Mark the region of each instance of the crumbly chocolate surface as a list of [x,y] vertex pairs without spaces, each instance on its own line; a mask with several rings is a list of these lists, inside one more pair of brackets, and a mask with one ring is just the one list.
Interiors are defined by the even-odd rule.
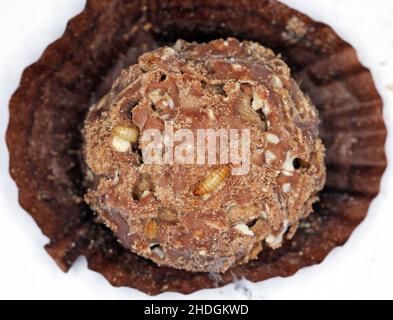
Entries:
[[[45,248],[61,269],[65,272],[71,268],[78,257],[84,256],[90,269],[102,275],[114,286],[126,286],[153,295],[168,291],[190,293],[197,290],[222,286],[243,278],[256,282],[275,277],[288,277],[305,267],[321,263],[330,251],[344,244],[353,231],[365,219],[370,202],[379,193],[379,184],[386,165],[385,149],[386,131],[382,115],[382,100],[375,87],[370,71],[359,63],[355,49],[340,38],[329,26],[315,21],[275,0],[197,0],[88,0],[84,11],[69,22],[64,35],[48,47],[40,59],[24,71],[21,82],[10,103],[10,117],[7,139],[10,156],[10,172],[18,187],[20,204],[30,214],[49,241]],[[164,45],[171,45],[179,38],[200,42],[229,36],[259,42],[281,54],[290,67],[301,88],[311,99],[319,111],[321,122],[320,133],[326,149],[327,182],[313,213],[300,224],[294,238],[275,250],[266,247],[257,258],[246,264],[235,266],[219,276],[192,272],[160,266],[133,253],[118,242],[112,231],[99,222],[82,199],[86,189],[83,183],[82,129],[86,114],[92,104],[106,94],[122,69],[137,62],[137,57],[142,53]],[[302,25],[301,32],[294,30],[293,25]]]
[[[318,134],[318,112],[292,78],[288,66],[270,50],[254,42],[240,42],[232,37],[203,44],[189,43],[180,40],[172,47],[164,47],[139,57],[139,63],[122,72],[107,95],[91,108],[84,129],[86,161],[94,182],[86,197],[87,201],[125,246],[134,252],[159,264],[192,271],[209,272],[225,272],[229,267],[255,259],[265,245],[275,249],[281,246],[284,234],[289,230],[288,239],[294,235],[299,221],[309,215],[325,180],[324,149]],[[197,129],[211,129],[218,133],[220,129],[250,130],[250,160],[250,168],[241,175],[232,175],[227,165],[167,163],[145,163],[141,150],[146,142],[141,138],[150,128],[163,132],[170,126],[175,130],[188,129],[197,137]],[[220,182],[210,186],[204,195],[193,192],[205,179],[217,172]],[[220,149],[216,156],[219,163]]]

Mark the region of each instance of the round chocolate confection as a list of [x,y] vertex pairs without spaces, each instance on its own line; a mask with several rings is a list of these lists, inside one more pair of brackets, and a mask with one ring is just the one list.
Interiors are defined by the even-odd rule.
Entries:
[[[265,245],[275,249],[280,247],[285,232],[288,239],[294,235],[299,221],[309,215],[325,180],[324,148],[318,136],[318,112],[292,78],[289,67],[270,50],[256,43],[229,38],[204,44],[188,43],[180,40],[172,47],[164,47],[142,55],[138,63],[123,71],[108,94],[90,109],[84,128],[85,147],[84,152],[89,171],[91,186],[85,198],[102,221],[115,232],[122,244],[134,252],[159,264],[192,271],[207,272],[224,272],[232,266],[254,260]],[[234,163],[231,158],[223,164],[219,148],[216,153],[218,163],[196,163],[196,152],[192,144],[184,144],[192,156],[189,160],[154,163],[147,161],[145,150],[150,142],[144,138],[153,128],[157,132],[168,132],[168,127],[175,132],[186,129],[196,137],[201,129],[226,130],[237,130],[239,135],[249,133],[249,154],[244,154],[243,163]],[[247,144],[247,140],[240,140],[242,148]],[[166,148],[163,157],[171,155]],[[212,147],[205,137],[207,148]],[[182,142],[175,140],[174,147]]]

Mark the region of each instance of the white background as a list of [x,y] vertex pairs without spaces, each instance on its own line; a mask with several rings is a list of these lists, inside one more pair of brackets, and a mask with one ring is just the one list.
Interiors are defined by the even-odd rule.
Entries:
[[[80,257],[68,274],[62,273],[42,247],[48,242],[33,221],[18,205],[16,188],[8,173],[8,153],[3,139],[8,120],[8,99],[17,86],[23,69],[37,60],[47,45],[61,36],[69,19],[83,9],[85,0],[12,0],[0,2],[0,202],[0,298],[7,299],[16,298],[83,299],[88,298],[111,299],[145,299],[150,297],[136,290],[125,288],[113,288],[102,276],[87,269],[85,260]],[[289,278],[278,278],[255,284],[244,280],[220,289],[203,290],[187,296],[175,293],[165,293],[154,298],[162,299],[183,298],[204,299],[216,298],[254,299],[367,298],[393,298],[393,243],[392,239],[393,213],[393,174],[391,164],[384,177],[380,195],[373,202],[367,219],[354,233],[344,247],[335,249],[322,264],[301,270],[296,275]],[[284,2],[334,27],[337,32],[357,49],[362,62],[371,69],[385,103],[384,115],[388,128],[393,129],[393,0],[315,0],[311,1],[297,0],[285,0]],[[393,156],[392,136],[390,134],[387,145],[387,151],[390,162]]]

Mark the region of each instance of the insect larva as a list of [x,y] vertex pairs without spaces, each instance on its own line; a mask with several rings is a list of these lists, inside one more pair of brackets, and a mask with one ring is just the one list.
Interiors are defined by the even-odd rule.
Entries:
[[144,228],[144,232],[145,236],[146,236],[150,239],[152,239],[156,237],[157,233],[157,222],[154,220],[150,220],[145,224]]
[[138,140],[139,136],[139,132],[137,128],[135,127],[116,126],[113,130],[113,134],[118,137],[124,140],[129,142],[134,143]]
[[200,196],[204,195],[213,191],[229,176],[231,169],[229,166],[223,166],[218,168],[211,172],[209,176],[204,180],[195,188],[193,192],[195,196]]

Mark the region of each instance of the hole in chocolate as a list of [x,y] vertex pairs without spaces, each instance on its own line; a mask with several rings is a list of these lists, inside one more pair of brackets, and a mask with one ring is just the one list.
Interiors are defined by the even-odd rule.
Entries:
[[137,157],[139,161],[139,165],[143,164],[143,156],[142,151],[140,147],[139,143],[136,143],[132,145],[132,151]]
[[140,194],[135,191],[132,193],[132,197],[134,201],[139,201],[140,199]]
[[134,189],[132,193],[132,197],[134,201],[139,201],[145,197],[148,193],[152,192],[152,187],[150,175],[146,174],[142,174],[137,181],[134,187]]
[[160,244],[151,244],[149,248],[150,248],[151,252],[152,251],[156,248],[160,248],[161,250],[161,248]]
[[267,117],[266,116],[262,110],[263,109],[260,109],[256,110],[256,111],[262,121],[264,126],[263,130],[266,131],[268,131],[269,130],[268,125]]
[[127,106],[127,108],[124,108],[122,112],[125,116],[130,118],[131,120],[132,118],[132,112],[135,107],[139,104],[139,100],[134,100],[130,102]]
[[309,168],[310,166],[311,165],[307,162],[299,158],[295,158],[293,161],[293,167],[297,170],[304,168]]
[[249,84],[242,83],[240,86],[240,90],[238,98],[238,108],[239,112],[243,119],[258,127],[260,129],[264,131],[268,131],[268,122],[266,117],[261,108],[257,110],[254,110],[253,105],[254,98],[253,89]]
[[166,74],[162,74],[160,78],[160,82],[162,82],[166,80],[167,79],[167,75]]
[[254,225],[255,227],[255,225],[259,219],[258,218],[254,218],[256,219],[253,219],[247,223],[247,226],[248,228],[252,228]]
[[150,251],[155,254],[161,259],[164,259],[165,255],[165,253],[163,249],[160,244],[154,243],[149,246]]
[[213,90],[218,94],[222,95],[226,97],[227,95],[224,89],[224,86],[222,85],[213,85]]
[[129,109],[131,110],[135,108],[139,103],[139,100],[135,100],[131,102],[130,101]]

